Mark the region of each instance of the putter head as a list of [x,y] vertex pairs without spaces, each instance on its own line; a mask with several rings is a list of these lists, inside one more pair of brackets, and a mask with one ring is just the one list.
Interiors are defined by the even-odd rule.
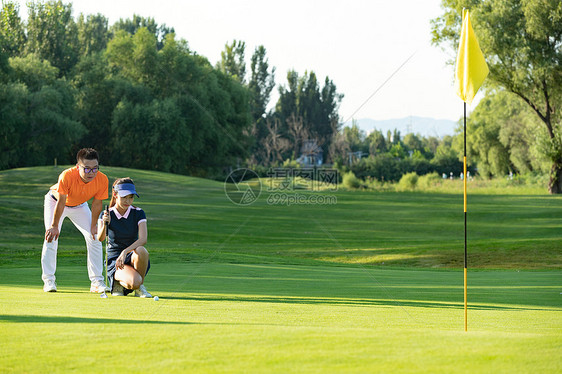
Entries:
[[102,298],[108,298],[107,294],[104,292],[99,296]]

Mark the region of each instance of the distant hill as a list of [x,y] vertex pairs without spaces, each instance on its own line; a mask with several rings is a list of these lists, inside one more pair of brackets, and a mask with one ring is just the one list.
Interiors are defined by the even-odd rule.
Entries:
[[[418,133],[425,137],[432,136],[442,137],[446,135],[454,135],[456,129],[458,125],[456,121],[412,116],[399,119],[377,120],[366,118],[357,120],[358,127],[368,134],[375,129],[382,131],[385,135],[388,130],[392,131],[395,129],[399,130],[402,136],[408,133]],[[345,127],[351,127],[353,121],[349,121],[344,124]]]

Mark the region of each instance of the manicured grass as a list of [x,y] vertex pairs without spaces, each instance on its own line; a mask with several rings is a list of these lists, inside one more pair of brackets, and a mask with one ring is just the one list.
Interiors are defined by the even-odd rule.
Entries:
[[437,270],[397,270],[349,267],[259,264],[178,263],[156,264],[146,282],[149,290],[162,298],[158,302],[130,297],[101,299],[98,295],[88,293],[88,282],[84,266],[66,266],[59,269],[59,293],[42,293],[38,267],[3,269],[0,275],[0,332],[0,365],[4,372],[55,372],[59,371],[100,372],[319,372],[417,372],[440,373],[484,372],[555,373],[561,370],[560,348],[562,344],[561,278],[557,272],[519,271],[486,271],[470,273],[469,333],[463,332],[462,272]]
[[295,191],[300,194],[335,196],[337,205],[272,205],[267,203],[267,185],[255,204],[237,207],[226,198],[222,183],[168,174],[118,168],[103,168],[110,178],[133,176],[141,196],[136,202],[147,212],[152,269],[146,280],[147,289],[162,298],[158,302],[130,297],[103,299],[89,292],[83,239],[69,221],[64,224],[59,248],[57,278],[59,293],[42,292],[40,257],[43,232],[42,207],[44,194],[63,168],[44,167],[0,171],[0,286],[0,372],[76,372],[263,372],[272,373],[309,372],[546,373],[562,372],[562,258],[559,244],[562,239],[562,201],[559,196],[475,193],[469,195],[469,332],[463,332],[463,225],[462,194],[328,191]]
[[[262,194],[254,204],[247,206],[235,206],[225,195],[223,183],[162,173],[118,168],[102,168],[113,182],[116,177],[131,176],[136,180],[141,197],[137,202],[147,213],[149,220],[149,248],[155,261],[167,261],[172,253],[176,259],[195,261],[212,250],[217,258],[232,262],[266,261],[292,263],[310,260],[319,260],[340,263],[390,266],[459,268],[463,266],[463,194],[430,193],[295,191],[302,196],[321,195],[337,198],[336,205],[268,205],[268,185],[264,182]],[[538,195],[506,195],[480,194],[475,190],[468,198],[469,268],[562,269],[562,196]],[[44,232],[42,212],[43,196],[63,168],[43,167],[0,171],[0,212],[4,224],[0,226],[0,264],[20,266],[31,260],[38,261]],[[59,256],[63,264],[74,264],[83,258],[84,248],[83,239],[68,220],[63,227]]]

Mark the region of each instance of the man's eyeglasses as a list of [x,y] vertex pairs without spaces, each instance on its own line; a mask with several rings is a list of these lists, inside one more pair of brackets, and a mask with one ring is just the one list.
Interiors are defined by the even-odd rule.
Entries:
[[91,173],[95,173],[99,171],[99,166],[98,166],[91,168],[86,167],[82,165],[78,165],[83,168],[84,172],[87,174]]

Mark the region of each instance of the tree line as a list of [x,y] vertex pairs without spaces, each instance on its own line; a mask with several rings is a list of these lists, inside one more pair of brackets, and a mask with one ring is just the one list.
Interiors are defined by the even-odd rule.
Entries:
[[[173,28],[157,24],[154,19],[135,16],[109,26],[107,18],[101,14],[72,16],[72,5],[56,1],[28,3],[28,22],[22,21],[17,3],[4,1],[0,17],[0,109],[1,113],[0,138],[2,142],[0,169],[53,163],[55,157],[60,163],[72,162],[75,150],[85,146],[98,148],[105,164],[206,176],[221,172],[224,168],[246,162],[263,165],[291,157],[302,137],[314,137],[328,153],[333,134],[340,126],[337,110],[342,97],[328,76],[321,85],[313,71],[300,75],[294,71],[287,72],[287,86],[280,86],[280,98],[274,110],[266,111],[275,82],[275,68],[269,66],[265,46],[258,46],[252,54],[250,72],[246,73],[244,42],[234,41],[226,45],[220,62],[213,67],[206,58],[191,50],[186,40],[176,38]],[[306,127],[306,134],[295,127],[294,121]]]
[[248,109],[249,92],[233,79],[211,66],[205,58],[190,50],[186,41],[176,39],[173,28],[158,24],[152,19],[135,16],[131,19],[118,21],[109,28],[107,18],[102,15],[80,15],[76,21],[72,16],[72,5],[56,1],[28,4],[28,22],[22,22],[17,4],[4,1],[0,17],[2,46],[0,98],[2,150],[0,168],[48,164],[58,157],[59,163],[72,162],[76,149],[87,146],[99,149],[104,164],[116,165],[181,173],[203,173],[206,169],[229,163],[251,143],[248,134],[251,124],[251,116]]
[[[463,171],[463,165],[458,156],[458,152],[454,147],[455,137],[447,135],[441,138],[431,136],[425,137],[418,134],[409,133],[404,136],[398,130],[383,132],[376,129],[367,134],[358,127],[355,121],[351,127],[345,127],[339,138],[340,153],[336,164],[342,172],[352,171],[355,176],[363,180],[374,179],[381,181],[396,182],[405,174],[414,172],[418,175],[423,175],[431,173],[446,174],[447,178],[452,174],[458,179]],[[470,171],[474,175],[475,169],[471,166]]]
[[[265,46],[258,46],[252,52],[247,67],[245,42],[235,40],[226,44],[220,61],[213,66],[205,57],[190,49],[187,40],[177,38],[173,28],[136,15],[110,25],[102,14],[72,16],[72,4],[55,1],[28,3],[27,22],[21,19],[17,2],[3,1],[0,16],[0,169],[51,164],[55,158],[61,163],[72,163],[76,150],[86,146],[98,148],[104,164],[212,177],[220,175],[230,168],[240,166],[262,168],[294,162],[304,154],[322,154],[323,162],[350,168],[357,176],[397,181],[406,172],[460,173],[463,137],[425,138],[415,134],[383,133],[377,130],[365,135],[355,126],[343,128],[338,111],[343,96],[329,77],[320,80],[313,71],[287,71],[285,84],[275,85],[276,68],[270,65]],[[549,190],[553,193],[562,192],[562,137],[560,111],[562,96],[562,75],[560,65],[562,37],[562,9],[556,0],[501,0],[485,1],[443,0],[444,14],[432,21],[434,43],[455,51],[460,31],[461,7],[470,6],[474,27],[490,66],[486,95],[468,119],[468,157],[472,170],[484,176],[498,176],[510,172],[550,172]],[[277,102],[270,110],[271,93],[277,87],[279,95]]]

